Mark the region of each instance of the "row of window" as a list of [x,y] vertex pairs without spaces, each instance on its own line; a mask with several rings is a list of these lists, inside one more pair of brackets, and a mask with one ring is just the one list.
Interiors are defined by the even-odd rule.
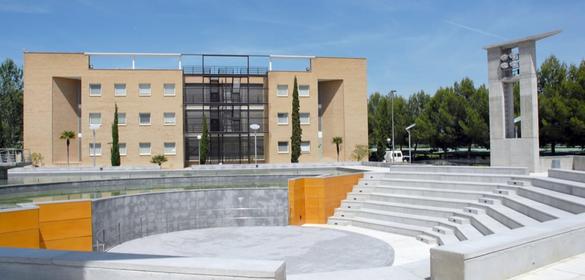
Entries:
[[[289,121],[288,113],[277,113],[277,124],[280,125],[288,125]],[[310,113],[304,112],[300,112],[299,115],[300,124],[303,125],[309,125],[310,123]]]
[[[277,148],[278,153],[289,153],[289,142],[287,141],[278,141]],[[302,153],[310,153],[310,141],[301,141],[301,146],[300,144],[301,152]]]
[[[288,85],[277,85],[277,96],[281,97],[285,97],[289,95],[289,92]],[[298,92],[300,97],[309,97],[310,95],[309,85],[299,85],[298,88]]]
[[[151,83],[139,83],[138,88],[139,96],[151,96],[152,92]],[[115,83],[114,86],[114,96],[127,96],[127,88],[126,84],[122,83]],[[89,92],[90,96],[102,96],[102,85],[98,83],[93,83],[89,85]],[[163,92],[164,96],[176,96],[176,89],[175,84],[171,83],[165,83],[163,86]]]
[[[176,116],[175,112],[163,112],[163,125],[176,125]],[[151,125],[151,113],[144,112],[146,113],[139,113],[138,120],[139,118],[139,125]],[[102,123],[101,117],[101,113],[92,112],[94,113],[89,113],[89,124],[101,125]],[[127,120],[126,113],[122,112],[118,112],[118,125],[127,125]]]
[[[95,143],[95,150],[94,147],[94,143],[89,143],[89,154],[91,157],[96,156],[102,156],[102,147],[101,143]],[[176,155],[176,144],[173,142],[164,142],[164,148],[163,153],[166,155]],[[144,142],[139,144],[139,155],[144,156],[151,155],[151,143]],[[127,156],[128,152],[126,143],[119,143],[119,152],[121,156]]]

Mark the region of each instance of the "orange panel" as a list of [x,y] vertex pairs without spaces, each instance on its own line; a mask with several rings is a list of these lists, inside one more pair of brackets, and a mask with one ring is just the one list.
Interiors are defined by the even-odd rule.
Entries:
[[38,209],[20,209],[16,210],[8,210],[0,212],[0,233],[4,233],[34,229],[38,229]]
[[92,235],[92,222],[91,218],[86,218],[84,219],[79,219],[58,221],[41,223],[40,226],[40,231],[41,237],[43,241],[47,241],[63,239],[75,237],[90,236]]
[[73,219],[87,218],[91,218],[91,201],[87,200],[88,201],[81,201],[63,202],[53,203],[39,204],[39,221],[41,222],[55,221]]
[[30,248],[39,249],[39,234],[38,229],[34,229],[30,229],[22,231],[3,233],[0,234],[0,247],[9,247],[26,248]]
[[92,251],[92,239],[91,235],[86,237],[82,237],[70,238],[58,240],[46,241],[41,244],[42,248],[53,250],[63,250],[86,251]]

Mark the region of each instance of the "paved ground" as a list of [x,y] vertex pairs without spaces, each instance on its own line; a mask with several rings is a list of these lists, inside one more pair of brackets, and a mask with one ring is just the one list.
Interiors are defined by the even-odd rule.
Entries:
[[573,257],[568,258],[533,271],[526,273],[511,279],[516,280],[585,280],[585,254],[581,254]]
[[113,248],[110,252],[206,257],[239,258],[274,260],[286,260],[287,274],[309,273],[370,268],[388,266],[392,265],[394,257],[394,252],[391,246],[381,240],[357,233],[332,229],[307,227],[289,226],[285,227],[250,227],[216,228],[182,231],[156,235],[130,241]]

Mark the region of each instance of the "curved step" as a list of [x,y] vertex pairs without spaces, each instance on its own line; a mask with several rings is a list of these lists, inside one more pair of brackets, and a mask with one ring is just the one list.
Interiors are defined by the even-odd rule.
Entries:
[[517,189],[517,194],[522,197],[525,197],[531,200],[539,202],[562,210],[574,214],[579,214],[585,212],[585,198],[583,198],[543,188],[528,186],[526,187],[521,187]]
[[584,198],[585,198],[585,183],[583,183],[572,181],[553,178],[547,177],[535,177],[530,181],[533,186],[550,190]]
[[528,175],[528,169],[523,167],[505,167],[471,166],[446,166],[428,165],[413,164],[409,165],[396,165],[389,167],[390,172],[396,171],[409,172],[432,172],[455,173],[489,174],[497,174],[524,175]]
[[514,178],[519,178],[519,176],[513,175],[480,174],[456,173],[437,173],[415,172],[391,172],[389,173],[380,173],[366,174],[363,178],[372,179],[386,178],[405,179],[414,179],[427,180],[446,181],[475,182],[504,183],[506,183]]
[[468,182],[446,181],[427,180],[417,179],[404,179],[385,178],[381,179],[361,179],[356,187],[360,188],[364,187],[381,186],[379,185],[392,186],[417,187],[442,189],[459,190],[492,191],[499,188],[504,188],[513,189],[513,186],[503,186],[499,183],[486,183]]

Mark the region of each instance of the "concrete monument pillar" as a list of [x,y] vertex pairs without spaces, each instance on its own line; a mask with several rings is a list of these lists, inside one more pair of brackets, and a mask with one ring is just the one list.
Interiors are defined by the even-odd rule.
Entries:
[[[527,167],[532,173],[539,169],[539,131],[536,60],[536,41],[558,34],[561,31],[553,31],[520,39],[483,47],[487,50],[488,66],[489,100],[490,132],[490,156],[491,166],[508,166]],[[515,83],[519,83],[520,93],[520,104],[519,116],[515,115],[514,108],[514,96],[513,91]]]

